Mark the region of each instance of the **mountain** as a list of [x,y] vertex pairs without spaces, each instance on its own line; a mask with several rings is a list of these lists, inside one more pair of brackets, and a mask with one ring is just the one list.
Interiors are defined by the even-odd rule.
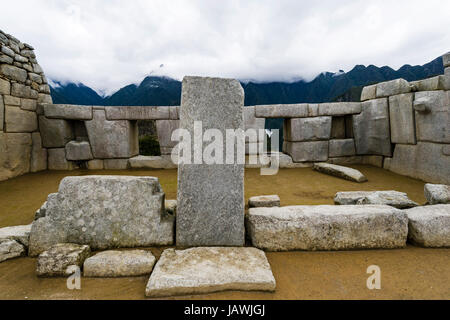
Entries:
[[[440,57],[422,66],[403,65],[398,71],[386,66],[382,67],[357,65],[351,71],[334,73],[326,72],[322,73],[313,80],[308,82],[302,80],[290,83],[282,82],[273,82],[265,83],[251,82],[241,83],[245,92],[245,105],[304,103],[317,103],[333,101],[359,101],[360,92],[364,86],[380,82],[401,78],[410,81],[418,80],[444,73],[442,57]],[[180,105],[181,82],[170,78],[164,77],[151,76],[144,79],[139,85],[131,84],[119,90],[111,96],[102,98],[96,92],[82,84],[74,84],[60,85],[50,89],[54,103],[67,103],[87,105]]]
[[62,84],[58,82],[54,82],[54,86],[50,86],[51,95],[53,100],[53,103],[58,104],[66,104],[89,105],[102,105],[104,99],[99,95],[92,89],[82,84],[69,83],[67,84]]

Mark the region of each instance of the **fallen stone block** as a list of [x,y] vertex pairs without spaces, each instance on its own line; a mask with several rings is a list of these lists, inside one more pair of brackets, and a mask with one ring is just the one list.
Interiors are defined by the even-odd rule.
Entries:
[[359,171],[355,169],[337,165],[325,163],[314,163],[313,169],[320,172],[355,182],[366,182],[367,178]]
[[378,205],[356,206],[334,206],[323,205],[319,206],[298,206],[263,208],[250,208],[247,223],[248,232],[253,245],[258,248],[273,251],[304,250],[337,250],[383,248],[400,248],[405,246],[408,230],[408,220],[406,214],[399,210],[390,206]]
[[199,294],[230,290],[261,291],[275,291],[276,283],[269,264],[264,252],[255,248],[211,247],[200,247],[183,250],[168,249],[163,252],[151,275],[146,288],[146,297],[163,297],[180,295]]
[[93,118],[92,107],[90,106],[71,105],[63,104],[43,104],[44,113],[47,118],[54,119],[79,120],[90,120]]
[[121,251],[111,250],[98,253],[93,256],[86,259],[83,266],[83,275],[87,277],[126,277],[146,275],[151,273],[156,260],[154,256],[150,251],[142,250],[133,250]]
[[25,247],[17,241],[9,239],[0,239],[0,262],[1,262],[18,257],[25,255],[26,251]]
[[411,86],[408,81],[405,80],[400,78],[400,79],[393,80],[385,82],[379,83],[377,84],[376,93],[376,97],[379,98],[387,97],[400,94],[407,93],[411,92]]
[[60,243],[50,247],[47,250],[40,254],[37,260],[36,275],[42,277],[67,276],[73,273],[68,267],[76,266],[81,268],[86,258],[88,258],[91,252],[88,245],[81,245],[70,243]]
[[255,106],[255,116],[258,118],[301,118],[308,117],[308,104],[276,104],[272,105],[261,105]]
[[425,184],[424,189],[424,193],[429,205],[442,204],[450,204],[450,186],[446,185],[432,184]]
[[248,201],[248,204],[250,208],[257,207],[279,207],[280,205],[280,199],[278,195],[265,195],[263,196],[258,196],[250,197]]
[[33,222],[30,237],[30,255],[35,256],[57,243],[76,243],[89,245],[93,249],[106,249],[124,247],[143,247],[155,245],[173,245],[174,217],[166,214],[163,209],[164,194],[158,179],[153,177],[111,176],[78,176],[64,178],[60,184],[57,196],[47,198],[46,216]]
[[414,244],[425,247],[450,247],[450,205],[440,204],[439,205],[435,205],[412,208],[404,211],[407,215],[409,220],[409,228],[408,239]]
[[0,229],[0,239],[3,240],[5,239],[14,240],[18,242],[27,248],[29,244],[29,237],[31,229],[31,224],[27,225],[14,226],[1,228]]
[[352,191],[348,192],[340,192],[336,193],[334,200],[335,204],[340,205],[387,205],[392,206],[399,209],[403,209],[418,206],[418,204],[408,198],[407,194],[402,192],[394,191]]

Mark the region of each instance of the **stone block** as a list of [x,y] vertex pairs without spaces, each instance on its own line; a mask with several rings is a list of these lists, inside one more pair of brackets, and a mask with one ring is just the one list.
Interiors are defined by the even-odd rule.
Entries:
[[330,158],[337,157],[354,156],[356,154],[355,145],[354,139],[334,139],[329,141],[329,156]]
[[439,204],[450,204],[450,186],[446,185],[432,184],[425,184],[424,190],[424,194],[426,198],[428,203],[432,205]]
[[0,228],[0,241],[3,240],[7,239],[16,241],[22,245],[26,248],[29,246],[29,237],[31,229],[31,224],[27,225],[13,226],[8,227]]
[[7,179],[22,175],[30,171],[31,148],[32,142],[30,133],[6,133],[0,132],[0,181],[7,180]]
[[418,91],[425,91],[446,90],[450,90],[449,82],[445,76],[441,75],[430,78],[412,82],[410,84],[414,86],[417,92]]
[[162,106],[110,106],[105,107],[106,115],[106,120],[160,120],[171,119],[170,114],[170,110],[176,107]]
[[130,168],[135,169],[173,169],[177,168],[177,164],[172,161],[170,156],[166,157],[160,156],[144,156],[140,155],[129,159]]
[[332,117],[331,132],[331,139],[345,139],[346,137],[346,121],[345,116],[335,116],[337,117]]
[[4,104],[7,105],[12,106],[16,106],[20,107],[21,105],[21,99],[17,97],[14,97],[9,95],[5,95],[4,98]]
[[367,178],[359,171],[355,169],[328,163],[314,163],[313,169],[319,172],[338,177],[347,180],[360,183],[367,181]]
[[1,94],[0,97],[0,131],[3,131],[4,129],[4,115],[5,109],[3,100],[3,96]]
[[35,99],[35,101],[38,97],[38,92],[29,86],[18,83],[12,83],[11,91],[11,95],[16,97],[30,99]]
[[0,74],[1,74],[7,78],[18,82],[23,83],[27,80],[27,71],[24,70],[15,66],[6,64],[1,64],[0,67]]
[[72,162],[68,161],[67,161],[65,153],[65,148],[50,148],[52,149],[47,149],[48,157],[48,169],[51,170],[73,170],[74,166]]
[[104,168],[104,161],[100,159],[95,159],[87,162],[87,168],[90,170],[103,170]]
[[76,266],[81,268],[86,258],[88,258],[91,252],[89,246],[69,243],[60,243],[51,247],[47,250],[40,254],[37,260],[36,271],[37,276],[44,277],[64,276],[68,276],[73,273],[72,266]]
[[39,127],[42,139],[43,147],[48,148],[60,148],[64,147],[70,141],[74,139],[73,129],[69,121],[60,119],[49,119],[44,116],[39,116]]
[[31,172],[37,172],[42,171],[47,169],[47,149],[43,148],[42,145],[41,136],[39,132],[35,132],[31,134],[32,140],[31,158],[30,169]]
[[312,118],[293,118],[285,120],[285,140],[292,142],[314,141],[321,140],[326,140],[330,139],[332,118],[330,117],[314,117]]
[[33,112],[23,110],[19,108],[6,105],[5,108],[5,132],[17,133],[28,132],[32,132],[38,129],[37,119],[37,115]]
[[156,125],[158,140],[161,148],[162,147],[167,147],[171,148],[175,147],[178,143],[177,141],[172,141],[171,139],[173,131],[179,128],[179,120],[156,120]]
[[30,255],[34,256],[46,250],[54,244],[68,242],[89,245],[93,250],[127,247],[144,247],[173,244],[174,234],[174,217],[166,214],[164,210],[164,193],[157,178],[153,177],[109,176],[74,176],[64,178],[60,184],[57,196],[48,198],[46,216],[33,222],[30,237]]
[[435,183],[450,184],[450,157],[446,156],[442,154],[442,144],[429,143],[425,142],[418,142],[417,145],[407,145],[397,144],[395,148],[394,153],[389,165],[389,170],[396,173],[425,181],[431,183]]
[[409,221],[409,230],[408,237],[411,242],[417,245],[425,247],[450,247],[450,205],[446,204],[440,204],[431,206],[417,207],[403,211],[407,214]]
[[89,142],[85,141],[77,142],[79,141],[69,141],[71,142],[67,143],[65,147],[66,157],[67,160],[76,161],[85,161],[93,159],[91,148]]
[[0,262],[1,262],[14,258],[22,256],[26,254],[26,250],[23,245],[16,241],[7,239],[0,239]]
[[248,201],[248,205],[250,208],[261,207],[279,207],[280,205],[280,199],[278,195],[265,195],[263,196],[258,196],[250,197]]
[[369,86],[365,86],[362,91],[361,96],[361,102],[369,100],[376,99],[376,89],[377,85],[371,85]]
[[339,250],[385,248],[401,248],[405,246],[408,232],[408,217],[400,210],[390,206],[380,205],[354,206],[335,206],[321,205],[319,206],[298,206],[266,208],[250,208],[247,223],[249,235],[253,245],[258,248],[273,251],[304,250]]
[[57,104],[44,104],[44,113],[47,118],[54,119],[78,120],[90,120],[93,118],[92,111],[92,107],[90,106],[71,105]]
[[390,128],[389,119],[388,100],[386,98],[382,99],[370,100],[362,103],[362,113],[353,116],[353,130],[357,155],[378,155],[391,156]]
[[149,297],[163,297],[181,295],[201,294],[227,290],[264,291],[275,291],[276,283],[269,264],[264,252],[255,248],[200,247],[183,250],[168,249],[163,252],[152,273],[147,285],[145,294]]
[[389,107],[391,138],[391,143],[410,144],[416,144],[415,127],[415,119],[413,105],[413,93],[406,93],[408,94],[403,94],[389,97]]
[[128,165],[129,161],[128,159],[105,159],[103,160],[104,164],[104,169],[109,170],[124,170],[128,169]]
[[31,111],[36,111],[37,105],[37,100],[33,99],[28,99],[24,98],[22,99],[21,100],[21,106],[20,104],[21,109]]
[[411,92],[411,86],[408,81],[407,81],[403,79],[398,79],[394,80],[380,83],[377,84],[376,93],[376,97],[379,98],[387,97],[400,94],[407,93]]
[[86,259],[83,266],[83,275],[86,277],[123,277],[140,276],[150,274],[156,261],[156,259],[150,251],[144,250],[128,250],[124,251],[110,250],[95,254],[95,255]]
[[136,122],[124,120],[110,121],[105,118],[105,110],[93,110],[93,120],[84,121],[85,123],[94,158],[106,159],[117,158],[129,158],[139,154],[138,135],[138,127]]
[[417,140],[422,141],[442,143],[450,143],[450,135],[449,124],[450,118],[449,113],[450,105],[450,101],[448,92],[442,91],[429,91],[425,92],[419,92],[415,93],[414,110],[415,108],[416,130]]
[[334,200],[335,204],[340,205],[388,205],[394,207],[398,209],[405,209],[418,206],[418,204],[413,201],[409,199],[406,193],[391,190],[389,191],[362,191],[340,192],[336,193]]
[[[201,164],[190,164],[180,163],[178,169],[178,194],[177,223],[176,237],[178,246],[243,246],[245,237],[244,218],[244,164],[237,163],[235,155],[235,162],[231,164],[206,164],[202,160]],[[244,92],[239,82],[231,79],[192,77],[183,78],[180,117],[180,127],[189,131],[193,137],[195,121],[202,121],[202,131],[213,128],[219,130],[224,136],[227,129],[244,129],[243,113],[244,103]],[[244,143],[244,136],[238,143]],[[192,145],[191,150],[195,151]]]
[[0,94],[3,95],[10,95],[10,86],[11,88],[10,82],[4,79],[0,78]]
[[286,153],[291,156],[294,162],[316,162],[327,161],[328,157],[328,141],[315,141],[311,142],[286,142]]
[[325,103],[319,104],[319,116],[342,116],[352,114],[357,114],[361,112],[361,103],[357,102],[338,102],[334,103]]
[[299,118],[308,117],[308,104],[276,104],[272,105],[259,105],[255,106],[255,117],[260,118]]

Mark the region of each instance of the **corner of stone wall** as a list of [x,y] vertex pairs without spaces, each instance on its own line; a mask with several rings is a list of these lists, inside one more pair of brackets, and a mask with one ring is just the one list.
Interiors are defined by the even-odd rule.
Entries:
[[44,102],[51,103],[50,89],[43,71],[36,58],[33,47],[20,41],[14,37],[0,30],[0,151],[0,181],[21,175],[30,172],[35,172],[47,169],[47,151],[42,146],[38,121],[39,104]]

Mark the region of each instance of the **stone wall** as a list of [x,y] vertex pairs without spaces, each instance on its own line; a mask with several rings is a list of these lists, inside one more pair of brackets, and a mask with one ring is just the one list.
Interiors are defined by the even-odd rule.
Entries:
[[39,103],[52,103],[49,86],[42,69],[39,65],[32,47],[5,33],[0,30],[0,181],[21,175],[30,172],[35,172],[47,169],[47,150],[43,148],[38,121]]

